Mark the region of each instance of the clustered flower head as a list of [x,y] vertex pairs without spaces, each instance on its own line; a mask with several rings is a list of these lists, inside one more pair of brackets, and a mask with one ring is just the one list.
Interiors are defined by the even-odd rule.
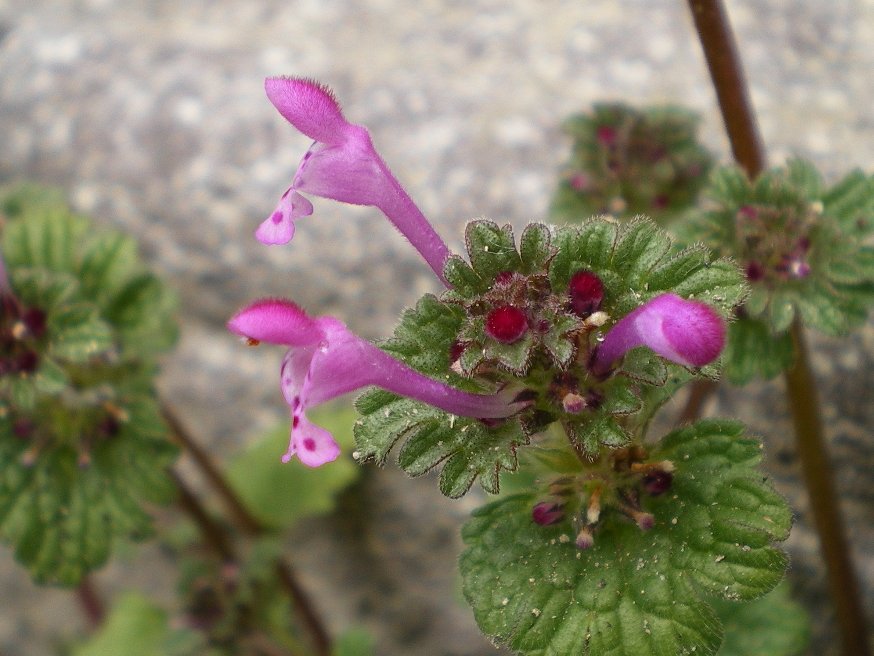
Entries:
[[564,129],[573,139],[572,155],[566,165],[564,175],[553,201],[552,212],[556,217],[577,222],[583,217],[603,213],[632,216],[643,213],[659,221],[666,220],[693,204],[707,177],[711,164],[711,156],[696,139],[698,119],[695,115],[676,107],[658,107],[639,110],[620,103],[597,104],[590,113],[576,114],[567,121]]
[[715,172],[705,194],[708,200],[705,211],[690,215],[684,229],[688,241],[704,241],[717,255],[734,257],[742,267],[752,290],[741,311],[742,322],[748,318],[762,323],[773,336],[783,334],[797,316],[807,325],[833,335],[845,334],[850,328],[863,322],[868,314],[870,285],[874,277],[871,216],[874,211],[874,179],[856,170],[829,188],[813,165],[802,160],[792,159],[784,166],[766,170],[752,181],[737,167],[723,167]]
[[[448,354],[451,372],[476,379],[487,393],[466,392],[423,374],[351,332],[341,321],[332,317],[311,317],[291,301],[276,299],[259,300],[236,314],[227,326],[250,343],[268,342],[289,347],[281,368],[281,387],[292,417],[291,439],[284,461],[296,454],[305,465],[317,466],[335,459],[340,452],[330,433],[306,420],[306,409],[353,390],[372,385],[428,404],[453,415],[480,419],[487,426],[521,417],[528,426],[537,426],[536,416],[544,414],[544,396],[558,396],[557,411],[573,415],[598,406],[602,399],[601,382],[609,379],[628,351],[643,346],[669,361],[688,367],[701,367],[718,357],[725,340],[725,323],[710,306],[669,293],[659,294],[622,317],[610,317],[601,310],[607,291],[598,271],[582,268],[572,275],[566,289],[555,292],[543,272],[496,271],[484,293],[466,301],[452,289],[449,250],[377,154],[365,128],[347,122],[331,92],[312,81],[290,78],[268,78],[267,94],[280,113],[300,131],[315,140],[275,211],[260,226],[256,235],[265,244],[285,243],[293,237],[295,219],[312,213],[312,206],[302,193],[379,208],[416,248],[448,289],[448,296],[467,316]],[[560,515],[560,503],[535,508],[535,521],[547,524]],[[565,350],[574,342],[578,346],[564,354],[554,353],[552,366],[537,355],[544,350]],[[529,380],[536,359],[540,387]],[[609,322],[609,329],[595,340],[594,332]],[[579,388],[581,378],[590,382],[588,392]],[[579,351],[577,360],[571,367],[567,357]]]

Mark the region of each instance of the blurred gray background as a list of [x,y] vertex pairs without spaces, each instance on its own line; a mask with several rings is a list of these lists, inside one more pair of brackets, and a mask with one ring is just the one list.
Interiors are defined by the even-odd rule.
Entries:
[[[146,258],[181,295],[182,338],[175,354],[167,358],[162,386],[193,433],[219,457],[232,453],[285,415],[277,388],[278,349],[243,349],[223,328],[224,321],[246,301],[265,294],[291,296],[313,313],[334,313],[367,337],[385,336],[403,307],[439,285],[419,257],[375,210],[316,200],[314,216],[299,221],[296,239],[289,246],[266,248],[252,234],[289,183],[308,141],[283,120],[264,97],[262,79],[277,74],[312,76],[334,88],[350,120],[367,125],[381,154],[452,247],[458,250],[465,221],[482,216],[520,226],[544,216],[556,173],[569,148],[558,127],[562,118],[599,100],[618,99],[636,103],[681,102],[704,114],[701,138],[727,162],[729,151],[697,41],[682,0],[359,0],[157,1],[107,0],[0,0],[0,183],[23,179],[62,186],[76,208],[139,237]],[[289,543],[289,552],[333,631],[361,622],[377,633],[380,654],[473,655],[497,653],[478,633],[460,599],[454,566],[460,546],[457,526],[479,499],[443,500],[433,480],[404,481],[393,468],[369,474],[334,517],[308,522]],[[761,126],[773,164],[794,153],[811,159],[832,179],[853,166],[874,170],[874,0],[734,0],[727,3],[739,38]],[[846,342],[815,339],[836,463],[869,605],[874,578],[872,508],[874,333],[870,326]],[[800,514],[788,547],[794,564],[790,579],[816,617],[815,654],[829,654],[835,646],[816,549],[797,477],[779,381],[737,392],[724,391],[708,411],[739,414],[765,437],[772,476]],[[4,547],[0,552],[0,654],[49,654],[53,641],[82,629],[80,614],[68,593],[32,587]],[[107,593],[137,586],[168,602],[175,584],[171,564],[152,546],[115,560],[96,580]]]

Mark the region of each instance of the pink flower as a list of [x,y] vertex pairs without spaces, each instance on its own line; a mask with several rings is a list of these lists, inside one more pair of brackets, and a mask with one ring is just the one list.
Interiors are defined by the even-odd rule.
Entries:
[[299,78],[272,77],[266,80],[265,87],[268,97],[281,114],[301,132],[315,141],[301,162],[291,185],[282,197],[276,209],[258,228],[255,236],[264,244],[285,244],[293,238],[295,219],[312,214],[313,206],[301,193],[306,193],[351,204],[377,207],[414,246],[443,282],[443,264],[449,254],[448,248],[394,176],[376,151],[366,128],[347,122],[335,98],[329,90],[313,81]]
[[597,374],[604,374],[630,349],[640,346],[646,346],[660,356],[687,367],[700,367],[716,359],[724,347],[726,336],[726,326],[721,317],[709,306],[701,302],[686,300],[674,294],[669,293],[658,296],[631,312],[614,325],[598,348],[593,369]]
[[290,346],[281,366],[281,389],[291,410],[292,426],[289,448],[283,458],[286,463],[295,453],[305,465],[315,467],[336,459],[340,449],[329,432],[307,420],[306,410],[351,391],[371,385],[430,404],[453,414],[486,419],[497,419],[511,416],[523,408],[526,403],[515,403],[503,394],[483,395],[464,392],[432,379],[412,369],[367,341],[355,335],[340,321],[332,317],[310,317],[294,303],[280,299],[264,299],[256,302],[237,313],[227,324],[231,331],[252,340]]

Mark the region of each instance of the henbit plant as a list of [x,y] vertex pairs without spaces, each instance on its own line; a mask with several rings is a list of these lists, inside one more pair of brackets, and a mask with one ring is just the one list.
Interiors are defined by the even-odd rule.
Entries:
[[141,539],[151,533],[152,519],[143,504],[170,501],[174,486],[163,470],[175,459],[176,448],[168,442],[154,390],[155,356],[172,345],[177,332],[171,317],[174,299],[137,258],[134,240],[110,230],[96,230],[88,219],[72,214],[51,198],[39,198],[37,189],[24,189],[4,195],[2,251],[0,261],[0,534],[38,582],[71,585],[107,560],[113,543],[124,537]]
[[564,166],[560,181],[551,203],[550,216],[557,221],[579,222],[592,215],[607,214],[629,218],[643,213],[662,224],[669,223],[694,203],[712,165],[712,156],[696,139],[698,119],[692,112],[676,106],[655,107],[639,110],[623,103],[599,103],[590,112],[577,114],[565,120],[564,129],[573,139],[571,158]]
[[498,493],[503,474],[523,469],[537,474],[532,485],[480,508],[462,532],[467,547],[460,561],[465,594],[484,633],[524,654],[560,653],[633,654],[714,653],[722,640],[722,627],[707,597],[749,601],[771,590],[783,576],[787,559],[774,545],[787,537],[792,516],[784,501],[757,472],[761,445],[732,420],[705,420],[666,435],[649,434],[650,419],[678,388],[695,377],[715,375],[730,313],[747,295],[743,275],[730,260],[712,259],[704,246],[673,251],[670,237],[646,219],[624,225],[597,217],[572,228],[529,224],[517,244],[509,227],[479,219],[466,230],[467,260],[450,253],[374,150],[365,128],[348,123],[331,93],[311,80],[271,77],[266,92],[282,115],[316,142],[304,156],[292,186],[256,234],[266,244],[287,241],[292,222],[312,208],[300,192],[380,208],[420,252],[448,289],[440,296],[427,295],[404,314],[392,338],[374,348],[331,317],[311,318],[289,300],[258,301],[232,317],[228,327],[252,345],[264,341],[289,346],[279,378],[292,418],[289,451],[311,466],[329,461],[338,453],[329,433],[306,420],[304,409],[367,384],[382,387],[359,397],[355,458],[382,464],[398,444],[398,465],[413,477],[440,467],[440,491],[453,498],[465,494],[476,479],[487,492]]

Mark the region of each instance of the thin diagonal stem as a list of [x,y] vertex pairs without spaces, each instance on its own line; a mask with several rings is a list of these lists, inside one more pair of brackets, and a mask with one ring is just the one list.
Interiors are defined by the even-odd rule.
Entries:
[[[857,578],[854,573],[829,462],[815,381],[810,366],[802,327],[797,319],[791,329],[796,359],[793,367],[785,372],[787,393],[795,427],[796,443],[827,570],[830,590],[840,628],[843,653],[847,656],[869,656],[868,632]],[[721,0],[687,0],[695,23],[718,99],[735,158],[752,179],[764,169],[766,159],[732,32]]]
[[756,177],[766,166],[766,158],[754,112],[750,101],[745,78],[728,17],[720,0],[687,0],[701,42],[735,160],[742,166],[751,179]]
[[196,442],[187,430],[170,405],[163,401],[161,408],[163,416],[170,428],[172,434],[195,463],[219,495],[233,521],[246,535],[258,535],[263,531],[260,524],[251,514],[230,486],[222,473],[207,451]]
[[[207,451],[201,447],[186,429],[168,403],[162,403],[162,412],[175,437],[209,481],[221,498],[234,522],[244,535],[256,537],[266,533],[264,526],[249,511],[234,491]],[[305,591],[299,583],[292,567],[288,562],[281,558],[276,563],[276,572],[280,582],[291,600],[300,619],[310,637],[311,642],[317,656],[329,656],[332,650],[329,634]],[[214,545],[220,553],[223,549],[222,538],[212,535]],[[191,509],[191,495],[183,492],[181,501]],[[208,524],[199,522],[201,526],[210,529]],[[175,476],[178,485],[182,480]]]

